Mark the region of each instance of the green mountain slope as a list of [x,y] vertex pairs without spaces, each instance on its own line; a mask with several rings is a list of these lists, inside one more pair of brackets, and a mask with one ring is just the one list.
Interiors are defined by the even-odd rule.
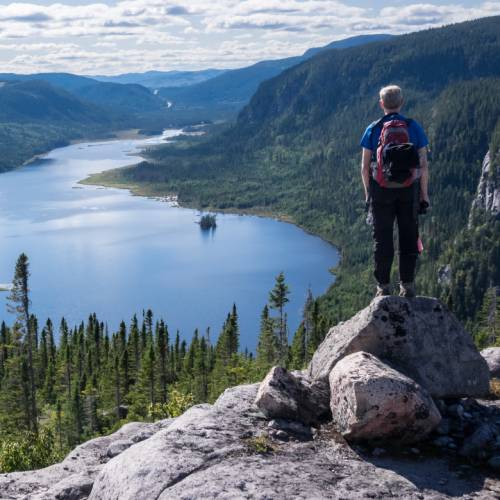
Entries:
[[0,172],[4,171],[19,165],[33,156],[53,148],[67,144],[69,140],[82,137],[103,136],[116,126],[116,122],[103,110],[92,104],[84,102],[73,95],[44,81],[34,80],[14,81],[0,82],[0,142],[2,153],[0,160]]
[[[335,285],[323,299],[332,322],[346,317],[366,304],[372,294],[370,229],[364,222],[362,191],[359,176],[360,151],[359,140],[366,125],[379,117],[377,92],[382,85],[393,82],[403,85],[407,98],[405,113],[420,121],[427,131],[432,146],[431,181],[432,213],[422,220],[421,232],[426,250],[420,263],[419,284],[422,292],[446,296],[437,279],[439,267],[457,235],[464,230],[481,171],[481,162],[488,149],[500,115],[500,17],[493,17],[399,37],[367,46],[323,53],[263,83],[248,105],[240,114],[236,124],[195,144],[162,147],[150,153],[150,160],[134,168],[108,174],[107,180],[131,184],[149,192],[178,192],[181,202],[203,207],[232,208],[282,215],[336,243],[342,248],[342,262]],[[464,310],[455,306],[456,313],[464,319],[475,318],[478,306]],[[476,305],[482,301],[482,288],[470,289],[463,293],[475,296]]]
[[65,73],[43,73],[28,75],[5,73],[0,75],[0,81],[28,81],[39,80],[44,81],[55,87],[68,91],[77,97],[88,102],[118,113],[144,111],[157,111],[164,107],[164,100],[154,94],[148,88],[135,84],[123,84],[108,82],[100,82],[91,78]]
[[184,87],[177,87],[163,88],[159,90],[160,95],[173,103],[174,109],[194,109],[210,118],[225,118],[234,116],[249,100],[262,82],[278,75],[283,71],[310,58],[319,53],[327,50],[348,48],[391,38],[391,35],[378,34],[352,37],[347,39],[333,42],[324,47],[308,49],[303,55],[276,60],[262,61],[250,66],[229,71],[201,83]]

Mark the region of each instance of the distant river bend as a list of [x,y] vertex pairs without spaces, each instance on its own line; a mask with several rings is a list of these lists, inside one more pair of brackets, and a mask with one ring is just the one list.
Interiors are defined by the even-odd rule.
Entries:
[[[218,214],[218,228],[213,232],[203,232],[197,223],[200,214],[195,210],[170,206],[157,200],[133,196],[126,190],[77,185],[78,181],[94,173],[131,164],[139,160],[140,148],[163,141],[178,134],[177,130],[167,130],[162,137],[78,144],[54,150],[28,166],[0,175],[0,284],[11,280],[17,256],[24,251],[30,259],[32,310],[43,324],[48,316],[58,325],[62,315],[73,325],[86,319],[93,311],[114,330],[123,318],[127,323],[135,312],[140,318],[144,309],[151,308],[157,317],[164,317],[172,336],[178,328],[183,338],[189,339],[196,327],[203,333],[209,326],[214,339],[234,301],[238,307],[242,348],[255,349],[260,314],[278,273],[284,270],[291,292],[291,300],[287,307],[291,333],[298,326],[308,287],[317,295],[326,291],[334,278],[328,270],[338,263],[338,253],[334,247],[290,224],[262,217]],[[13,319],[5,307],[7,293],[0,291],[0,319],[12,324]]]

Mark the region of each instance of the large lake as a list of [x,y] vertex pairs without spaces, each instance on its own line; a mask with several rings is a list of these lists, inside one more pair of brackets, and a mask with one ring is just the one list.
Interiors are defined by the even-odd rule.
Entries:
[[[17,256],[22,252],[28,255],[31,267],[31,288],[32,310],[43,323],[48,316],[58,325],[62,315],[73,325],[83,320],[93,311],[115,331],[122,318],[128,323],[134,312],[141,316],[144,309],[151,308],[157,318],[164,317],[172,334],[179,329],[183,338],[189,339],[196,327],[204,331],[209,325],[214,339],[234,301],[239,313],[242,348],[255,349],[260,314],[278,272],[284,271],[291,291],[290,302],[287,307],[291,335],[298,325],[308,287],[316,295],[323,293],[334,279],[329,269],[338,262],[338,253],[334,247],[290,224],[262,217],[219,214],[217,230],[207,233],[200,230],[198,211],[171,206],[164,202],[130,195],[128,191],[79,185],[78,181],[93,173],[134,163],[140,148],[174,136],[178,131],[166,131],[163,138],[78,144],[54,150],[28,166],[0,175],[0,284],[11,281]],[[5,308],[7,293],[0,292],[0,319],[12,324],[12,318]]]

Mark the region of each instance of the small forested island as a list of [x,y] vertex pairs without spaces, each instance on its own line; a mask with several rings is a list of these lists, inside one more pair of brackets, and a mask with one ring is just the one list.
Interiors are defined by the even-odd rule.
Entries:
[[201,217],[201,218],[199,222],[200,228],[203,230],[215,229],[217,227],[216,216],[215,214],[206,214]]

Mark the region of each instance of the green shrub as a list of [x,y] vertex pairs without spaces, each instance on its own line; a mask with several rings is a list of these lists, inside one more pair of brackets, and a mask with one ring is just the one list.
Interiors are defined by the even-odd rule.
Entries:
[[49,429],[41,429],[38,435],[31,433],[27,434],[22,437],[3,438],[0,442],[0,472],[7,472],[31,470],[45,467],[59,461],[63,458],[63,453],[56,449],[55,441],[53,432]]

